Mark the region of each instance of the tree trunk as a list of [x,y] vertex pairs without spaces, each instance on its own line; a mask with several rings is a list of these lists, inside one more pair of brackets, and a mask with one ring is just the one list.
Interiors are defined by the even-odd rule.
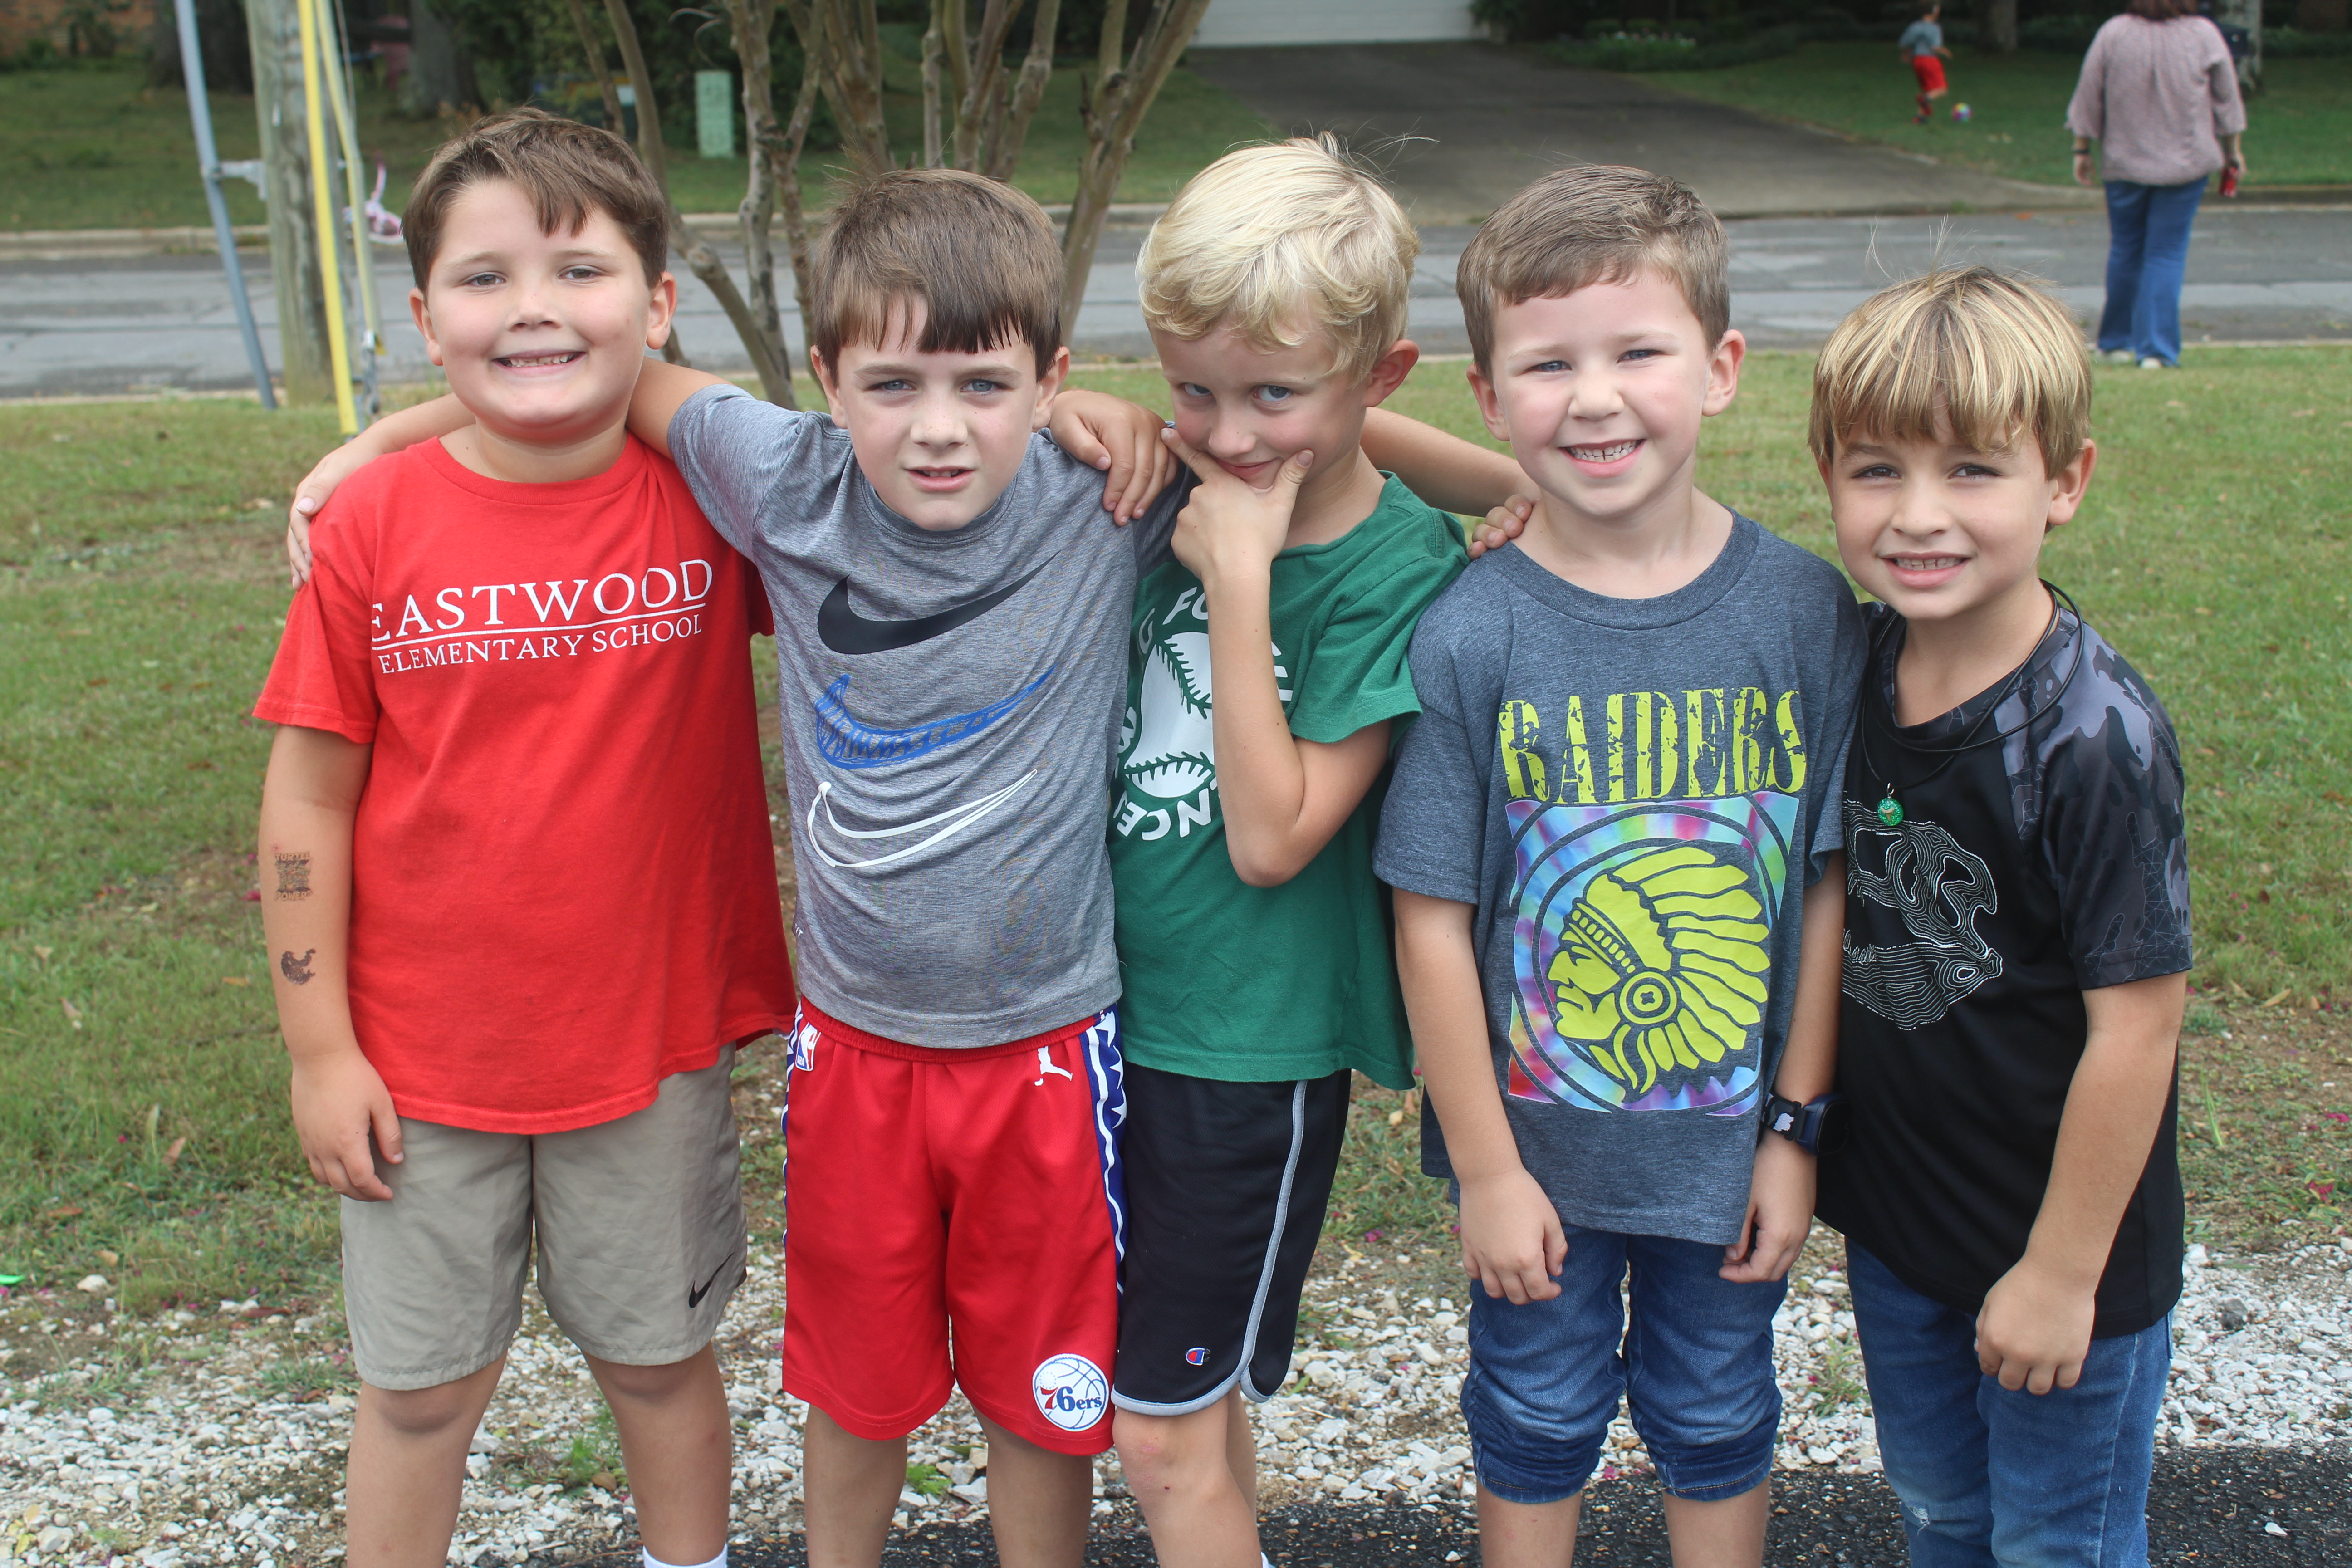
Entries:
[[335,392],[320,263],[320,242],[312,224],[312,189],[299,13],[296,0],[248,0],[248,28],[267,204],[285,399],[290,405],[332,402]]
[[895,166],[883,114],[883,62],[875,0],[779,0],[813,68],[820,68],[820,87],[832,109],[844,149],[859,173],[869,175]]
[[469,61],[447,18],[436,13],[427,0],[411,0],[411,67],[400,91],[403,111],[415,117],[433,117],[445,109],[458,110],[479,104],[480,96]]
[[1030,47],[1011,94],[1011,100],[1000,128],[993,132],[987,145],[987,154],[980,171],[993,178],[1009,181],[1016,165],[1032,120],[1050,79],[1060,0],[1038,0]]
[[1107,0],[1097,79],[1080,100],[1087,143],[1080,166],[1078,186],[1065,229],[1061,326],[1066,338],[1073,331],[1082,308],[1084,292],[1111,201],[1134,150],[1134,138],[1147,111],[1193,36],[1210,0],[1152,0],[1123,66],[1119,58],[1127,0]]
[[791,377],[791,358],[785,342],[776,289],[772,231],[780,179],[797,180],[797,158],[780,169],[776,155],[783,140],[777,132],[773,104],[770,30],[773,16],[773,0],[726,0],[726,10],[742,73],[741,95],[746,115],[748,182],[737,215],[745,249],[749,315],[761,340],[753,362],[773,363],[774,374],[761,371],[767,399],[782,407],[797,407]]
[[1999,53],[2014,54],[2019,48],[2018,0],[1991,0],[1986,14],[1986,42]]
[[2242,89],[2247,92],[2258,91],[2261,86],[2263,60],[2263,7],[2260,0],[2216,0],[2213,14],[2216,21],[2246,31],[2248,41],[2246,54],[2235,63]]
[[767,401],[793,407],[789,369],[775,338],[764,332],[717,252],[689,229],[669,196],[659,106],[638,35],[625,0],[606,0],[607,14],[636,94],[639,152],[668,205],[672,248],[685,258],[690,269],[718,299],[751,359]]

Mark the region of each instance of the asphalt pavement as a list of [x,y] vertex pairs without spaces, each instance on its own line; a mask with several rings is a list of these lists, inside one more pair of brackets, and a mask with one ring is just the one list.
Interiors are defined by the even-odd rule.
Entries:
[[[1629,162],[1675,174],[1731,221],[1733,322],[1761,346],[1809,346],[1876,287],[1938,262],[1985,260],[2045,279],[2087,321],[2100,309],[2107,235],[2095,193],[1999,180],[1663,91],[1633,77],[1549,66],[1529,52],[1475,44],[1192,51],[1193,67],[1286,131],[1334,130],[1379,161],[1420,226],[1424,247],[1412,295],[1411,331],[1426,353],[1467,350],[1452,279],[1475,223],[1530,178],[1571,160]],[[207,253],[27,258],[25,247],[0,243],[0,397],[236,389],[250,384],[218,261]],[[2263,207],[2210,199],[2195,229],[2182,307],[2187,342],[2352,341],[2352,205]],[[1125,222],[1107,229],[1070,342],[1079,357],[1150,358],[1132,272],[1145,226]],[[402,250],[379,250],[374,269],[387,321],[382,374],[390,383],[417,382],[432,374],[404,301],[411,283]],[[728,374],[750,364],[712,295],[682,274],[679,335],[694,363]],[[241,259],[271,363],[279,360],[267,255],[252,251]],[[786,323],[797,355],[799,322]]]
[[[2303,1451],[2220,1447],[2160,1452],[2151,1493],[2149,1562],[2158,1568],[2215,1564],[2236,1568],[2346,1568],[2352,1563],[2352,1458],[2339,1447]],[[1393,1507],[1370,1504],[1304,1507],[1276,1511],[1264,1521],[1263,1543],[1277,1568],[1473,1568],[1480,1562],[1473,1512],[1466,1505]],[[1906,1568],[1908,1559],[1895,1498],[1883,1477],[1814,1471],[1778,1475],[1767,1568]],[[1656,1483],[1646,1477],[1599,1481],[1590,1489],[1576,1555],[1577,1568],[1629,1568],[1670,1563]],[[979,1568],[996,1560],[987,1527],[975,1521],[898,1533],[884,1556],[884,1568]],[[1097,1520],[1087,1560],[1091,1568],[1150,1568],[1155,1561],[1132,1506],[1122,1503],[1108,1518]],[[729,1556],[737,1568],[805,1568],[805,1551],[797,1539],[734,1543]],[[635,1549],[571,1561],[567,1568],[636,1568]]]

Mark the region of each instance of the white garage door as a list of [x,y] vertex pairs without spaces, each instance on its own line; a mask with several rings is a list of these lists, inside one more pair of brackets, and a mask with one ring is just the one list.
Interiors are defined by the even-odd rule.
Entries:
[[1466,0],[1213,0],[1193,39],[1201,47],[1367,43],[1480,37]]

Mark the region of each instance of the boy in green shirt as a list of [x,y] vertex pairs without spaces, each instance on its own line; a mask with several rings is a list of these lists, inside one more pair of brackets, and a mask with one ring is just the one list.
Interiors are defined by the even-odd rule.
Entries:
[[[1128,1246],[1114,1396],[1116,1444],[1166,1568],[1256,1568],[1254,1444],[1243,1398],[1265,1401],[1286,1384],[1298,1306],[1341,1148],[1352,1070],[1392,1089],[1411,1086],[1411,1049],[1393,968],[1386,893],[1371,873],[1371,848],[1392,742],[1418,709],[1405,656],[1419,614],[1465,563],[1459,526],[1375,468],[1360,447],[1367,414],[1402,384],[1419,353],[1402,336],[1417,237],[1391,196],[1324,144],[1297,141],[1230,153],[1189,184],[1154,229],[1139,261],[1144,311],[1175,402],[1169,444],[1191,467],[1192,489],[1172,538],[1175,557],[1139,584],[1111,843],[1126,1036]],[[1493,484],[1507,489],[1517,469],[1497,453]]]

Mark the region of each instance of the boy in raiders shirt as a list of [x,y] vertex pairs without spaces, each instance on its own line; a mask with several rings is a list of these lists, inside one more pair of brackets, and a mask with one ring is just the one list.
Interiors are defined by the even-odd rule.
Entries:
[[2168,718],[2140,676],[2036,574],[2046,532],[2074,517],[2094,467],[2085,355],[2072,316],[2047,295],[1981,268],[1931,274],[1882,291],[1838,328],[1816,367],[1811,432],[1846,569],[1869,594],[1873,647],[1843,798],[1849,881],[1838,1081],[1849,1126],[1820,1159],[1818,1214],[1846,1235],[1853,1303],[1886,1474],[1901,1498],[1913,1564],[2147,1563],[2146,1499],[2180,1278],[2183,1208],[2175,1145],[2175,1060],[2190,951],[2181,765]]

